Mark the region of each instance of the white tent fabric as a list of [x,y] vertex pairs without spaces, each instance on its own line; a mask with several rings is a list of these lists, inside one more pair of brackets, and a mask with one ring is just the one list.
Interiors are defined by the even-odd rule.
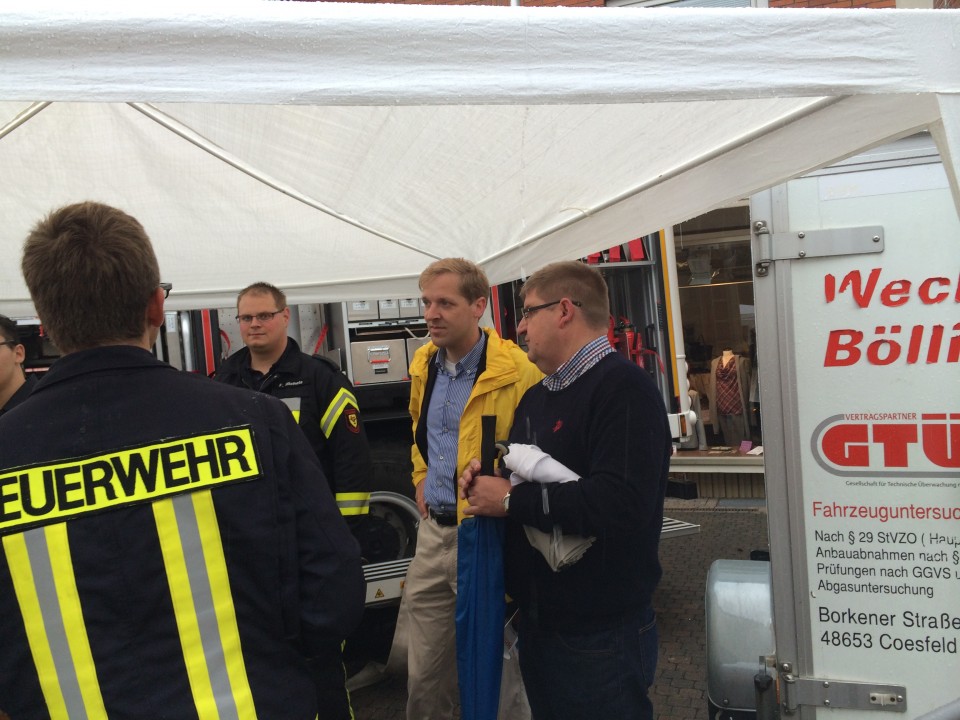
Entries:
[[174,284],[170,309],[230,306],[239,287],[265,279],[286,289],[292,303],[416,295],[416,276],[434,257],[465,256],[483,264],[494,283],[522,277],[551,260],[578,257],[684,220],[876,144],[929,128],[934,134],[960,203],[960,11],[728,10],[369,5],[248,1],[209,5],[162,2],[6,2],[0,20],[0,165],[7,175],[0,197],[0,243],[7,261],[0,266],[0,312],[15,316],[33,314],[15,259],[29,227],[49,209],[91,198],[121,207],[142,220],[158,251],[164,279]]

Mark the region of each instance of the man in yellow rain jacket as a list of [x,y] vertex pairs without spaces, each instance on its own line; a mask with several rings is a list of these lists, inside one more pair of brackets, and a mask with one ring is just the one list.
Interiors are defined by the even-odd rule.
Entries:
[[458,505],[457,479],[471,458],[480,456],[481,416],[495,414],[497,438],[507,437],[516,405],[526,390],[543,376],[527,358],[525,352],[511,341],[501,339],[494,330],[478,326],[486,307],[490,287],[483,270],[467,260],[452,258],[434,261],[420,276],[424,313],[431,341],[418,350],[410,366],[411,388],[410,410],[413,422],[413,480],[421,516],[416,555],[408,571],[404,592],[409,630],[408,651],[408,720],[449,719],[458,697],[455,628],[458,523],[463,517]]

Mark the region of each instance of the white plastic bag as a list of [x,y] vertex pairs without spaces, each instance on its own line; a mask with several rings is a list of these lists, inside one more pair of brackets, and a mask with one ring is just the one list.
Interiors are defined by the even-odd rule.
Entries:
[[[557,460],[534,445],[513,443],[507,446],[507,451],[502,457],[501,462],[512,471],[510,479],[513,486],[522,482],[559,483],[579,481],[579,476]],[[529,542],[542,554],[549,565],[555,572],[578,561],[590,546],[595,542],[595,538],[563,534],[557,524],[550,534],[536,528],[524,525],[524,529]],[[549,514],[546,489],[543,490],[544,513]]]

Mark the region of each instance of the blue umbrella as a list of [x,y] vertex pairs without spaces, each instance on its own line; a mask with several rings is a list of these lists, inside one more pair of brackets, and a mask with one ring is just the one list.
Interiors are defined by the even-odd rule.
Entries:
[[[503,657],[503,629],[505,617],[505,598],[503,564],[503,552],[505,521],[500,518],[475,517],[462,520],[458,532],[458,576],[455,625],[456,629],[457,658],[462,720],[496,720],[498,710]],[[494,471],[496,416],[482,416],[481,474],[492,475]]]

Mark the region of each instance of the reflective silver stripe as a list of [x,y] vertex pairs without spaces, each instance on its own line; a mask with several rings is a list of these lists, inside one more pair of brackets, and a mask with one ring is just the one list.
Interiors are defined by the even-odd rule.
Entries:
[[44,528],[37,528],[23,533],[24,541],[28,554],[41,613],[58,680],[69,718],[88,718],[86,707],[83,700],[64,625]]
[[191,494],[176,496],[172,501],[188,576],[191,595],[194,603],[204,656],[206,660],[210,681],[220,718],[238,720],[238,712],[228,677],[223,649],[195,511]]
[[357,402],[353,394],[345,389],[340,390],[328,407],[321,420],[321,430],[325,437],[329,438],[332,433],[335,424],[346,406],[350,406],[357,407]]
[[291,397],[289,398],[281,398],[281,401],[290,409],[292,413],[299,413],[301,409],[301,398],[297,397]]

